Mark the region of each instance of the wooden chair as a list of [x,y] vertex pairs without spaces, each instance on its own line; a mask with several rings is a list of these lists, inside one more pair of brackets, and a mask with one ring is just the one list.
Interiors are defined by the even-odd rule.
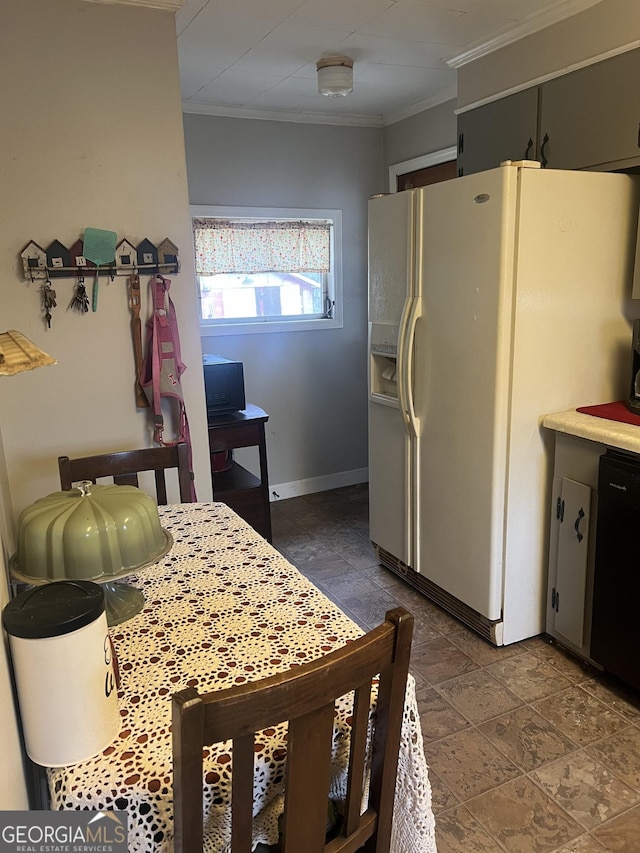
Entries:
[[[354,853],[362,847],[369,853],[385,853],[390,845],[396,773],[414,617],[402,607],[387,612],[384,623],[348,645],[307,664],[264,679],[201,695],[193,688],[184,689],[173,696],[174,853],[200,853],[203,849],[203,747],[232,739],[232,853],[248,853],[252,849],[254,733],[288,720],[284,813],[280,853]],[[346,800],[341,829],[337,837],[326,843],[327,817],[335,699],[355,690]],[[380,674],[373,735],[368,806],[361,816],[371,696],[371,679]]]
[[67,456],[57,457],[62,491],[72,489],[73,484],[85,480],[89,480],[95,483],[98,478],[111,477],[116,484],[138,486],[138,472],[155,471],[155,477],[157,501],[159,505],[167,505],[167,497],[165,473],[166,469],[177,468],[181,502],[191,502],[191,473],[188,461],[188,451],[186,443],[179,443],[173,446],[161,446],[129,451],[125,451],[72,459]]

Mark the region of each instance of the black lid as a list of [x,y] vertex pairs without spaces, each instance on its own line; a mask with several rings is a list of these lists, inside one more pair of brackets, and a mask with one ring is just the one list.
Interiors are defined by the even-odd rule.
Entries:
[[2,619],[3,626],[8,634],[16,637],[34,639],[58,636],[75,631],[89,624],[99,617],[105,611],[105,602],[104,591],[99,584],[81,580],[54,582],[31,588],[23,592],[9,602],[3,610]]

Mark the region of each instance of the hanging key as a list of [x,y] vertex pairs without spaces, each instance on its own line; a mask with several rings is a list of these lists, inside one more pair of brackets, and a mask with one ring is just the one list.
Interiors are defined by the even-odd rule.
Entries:
[[75,293],[70,303],[69,307],[82,313],[87,313],[89,310],[89,300],[84,281],[84,277],[80,276],[77,281],[76,286]]
[[51,309],[56,307],[56,292],[52,289],[50,280],[48,278],[42,286],[42,303],[44,312],[44,318],[49,329],[51,326],[51,319],[52,321]]

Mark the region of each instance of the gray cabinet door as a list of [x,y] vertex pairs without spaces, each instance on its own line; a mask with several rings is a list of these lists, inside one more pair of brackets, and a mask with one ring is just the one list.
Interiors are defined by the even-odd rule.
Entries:
[[561,503],[562,509],[558,539],[557,571],[555,599],[555,630],[558,635],[567,639],[576,647],[581,648],[584,644],[584,639],[587,567],[588,561],[591,490],[587,485],[563,478],[561,489]]
[[640,158],[639,135],[640,109],[640,50],[634,50],[603,61],[547,82],[541,88],[540,153],[543,165],[546,158],[548,168],[569,169],[585,168],[618,163]]
[[504,160],[536,159],[536,135],[538,100],[538,88],[534,87],[461,114],[457,118],[458,142],[458,174],[469,174],[497,167]]

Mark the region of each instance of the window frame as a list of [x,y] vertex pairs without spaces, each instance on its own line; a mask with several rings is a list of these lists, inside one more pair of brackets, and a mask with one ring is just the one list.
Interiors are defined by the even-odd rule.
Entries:
[[211,335],[229,335],[320,330],[343,328],[342,237],[342,210],[334,209],[253,207],[206,205],[190,205],[190,218],[219,217],[224,218],[289,219],[323,219],[332,221],[332,271],[328,273],[330,298],[334,301],[333,316],[329,318],[318,318],[283,320],[270,320],[259,322],[245,320],[220,322],[215,319],[205,319],[201,318],[200,303],[201,298],[199,276],[195,274],[195,281],[201,337]]

